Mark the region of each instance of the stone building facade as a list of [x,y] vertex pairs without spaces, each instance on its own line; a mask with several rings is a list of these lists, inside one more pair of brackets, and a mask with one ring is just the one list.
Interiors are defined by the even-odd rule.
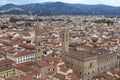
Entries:
[[62,33],[61,31],[62,41],[62,55],[61,55],[63,59],[67,65],[68,67],[72,68],[75,74],[82,80],[92,80],[93,76],[95,76],[99,73],[101,73],[113,68],[116,67],[117,63],[117,54],[111,52],[104,49],[98,49],[87,47],[82,47],[80,46],[69,48],[69,30],[67,29],[63,29]]

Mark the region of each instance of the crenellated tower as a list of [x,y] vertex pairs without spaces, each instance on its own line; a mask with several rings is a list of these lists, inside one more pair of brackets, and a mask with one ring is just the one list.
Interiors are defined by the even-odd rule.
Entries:
[[39,33],[39,26],[36,26],[35,29],[35,60],[36,62],[40,62],[42,59],[42,45],[41,42],[42,44],[41,40],[42,41],[41,37]]
[[63,28],[61,32],[62,45],[62,52],[61,56],[64,61],[65,59],[65,55],[69,53],[69,29],[67,28]]

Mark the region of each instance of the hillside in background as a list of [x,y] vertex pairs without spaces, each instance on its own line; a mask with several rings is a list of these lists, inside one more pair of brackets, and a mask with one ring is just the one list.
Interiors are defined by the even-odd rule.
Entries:
[[120,15],[120,7],[109,6],[105,5],[93,5],[77,4],[71,4],[59,2],[49,2],[45,3],[37,3],[22,5],[8,4],[0,7],[0,14],[31,14],[36,15],[34,14],[41,15]]

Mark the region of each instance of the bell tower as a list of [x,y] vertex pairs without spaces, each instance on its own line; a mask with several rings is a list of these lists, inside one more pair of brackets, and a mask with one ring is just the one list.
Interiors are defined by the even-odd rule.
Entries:
[[61,56],[64,61],[65,59],[66,54],[70,53],[69,52],[69,29],[67,28],[63,28],[61,32],[62,45],[62,52]]
[[38,30],[39,30],[39,27],[37,25],[35,28],[35,60],[36,62],[40,62],[42,59],[42,49],[41,40],[42,40]]

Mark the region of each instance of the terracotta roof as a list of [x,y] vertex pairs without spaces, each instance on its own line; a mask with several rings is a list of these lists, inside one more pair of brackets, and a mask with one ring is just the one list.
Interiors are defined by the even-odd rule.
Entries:
[[9,67],[0,68],[0,72],[12,69],[15,69],[15,66],[7,66]]
[[91,40],[94,42],[98,41],[98,38],[94,37],[91,37]]
[[104,57],[110,55],[110,52],[108,50],[102,49],[88,48],[80,48],[80,50],[72,49],[70,49],[70,52],[71,56],[78,58],[86,58],[90,57],[95,56],[99,58]]
[[26,36],[30,36],[30,33],[25,31],[23,32],[19,33],[23,35]]
[[62,68],[59,70],[66,73],[68,70],[69,72],[69,68]]
[[52,77],[62,80],[65,80],[65,75],[57,73]]
[[25,51],[18,52],[14,54],[15,57],[19,57],[28,55],[32,54],[36,54],[32,51],[28,50],[23,50]]
[[120,59],[120,56],[117,56],[118,59]]
[[11,60],[7,58],[1,58],[0,61],[0,66],[12,65],[14,62]]
[[55,65],[57,65],[57,62],[58,64],[61,60],[61,58],[59,57],[54,57],[49,56],[42,58],[45,59],[43,60],[49,63],[51,63]]
[[70,73],[66,76],[71,80],[79,80],[77,76],[73,73]]
[[44,67],[50,65],[48,62],[44,61],[41,62],[36,63],[36,65],[40,67]]
[[36,63],[32,61],[26,61],[28,62],[24,62],[17,65],[20,65],[25,66],[34,65]]
[[101,76],[105,78],[107,80],[115,80],[118,79],[114,76],[111,76],[105,73],[102,73]]
[[27,49],[35,49],[35,46],[33,45],[28,44],[24,43],[20,43],[19,46]]
[[33,70],[34,69],[24,66],[18,66],[20,65],[14,67],[17,67],[15,68],[24,72],[28,72]]
[[92,52],[90,51],[82,51],[74,50],[70,50],[70,54],[75,57],[80,58],[86,58],[91,56]]
[[4,80],[22,80],[20,78],[13,76],[11,77]]

